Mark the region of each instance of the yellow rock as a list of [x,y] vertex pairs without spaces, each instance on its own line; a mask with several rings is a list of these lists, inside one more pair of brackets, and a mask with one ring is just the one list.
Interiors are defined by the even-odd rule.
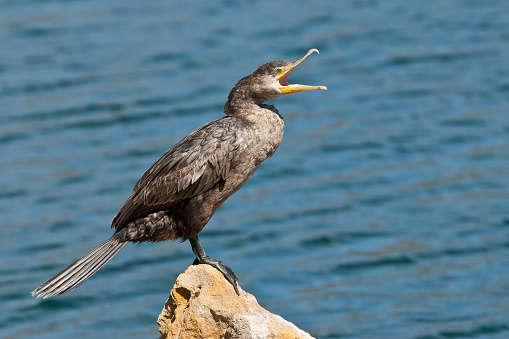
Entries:
[[220,338],[238,339],[261,338],[287,339],[304,338],[312,338],[309,334],[301,330],[291,323],[278,316],[267,311],[258,304],[254,296],[244,291],[239,286],[240,296],[237,295],[232,287],[218,270],[208,265],[192,265],[178,277],[169,297],[158,319],[158,323],[161,339]]

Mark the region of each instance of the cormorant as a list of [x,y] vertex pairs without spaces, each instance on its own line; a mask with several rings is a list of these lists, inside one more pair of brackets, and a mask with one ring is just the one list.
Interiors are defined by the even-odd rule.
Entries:
[[129,242],[151,242],[171,240],[189,240],[196,258],[195,263],[208,264],[219,270],[232,285],[238,294],[237,277],[230,267],[217,260],[207,256],[197,236],[217,209],[253,175],[259,165],[275,152],[283,137],[284,123],[276,108],[263,102],[285,95],[308,90],[326,90],[326,86],[308,86],[288,83],[287,78],[295,68],[317,49],[311,49],[301,58],[296,61],[276,61],[264,64],[251,74],[241,79],[230,92],[224,108],[225,116],[202,126],[187,136],[163,154],[144,174],[135,185],[132,193],[113,219],[111,227],[116,229],[113,236],[34,290],[32,296],[48,298],[65,292],[76,287],[89,278],[110,260]]

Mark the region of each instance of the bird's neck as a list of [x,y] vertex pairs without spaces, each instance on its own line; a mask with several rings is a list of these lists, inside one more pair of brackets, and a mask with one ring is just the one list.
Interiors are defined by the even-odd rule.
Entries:
[[230,94],[227,102],[224,107],[224,113],[229,116],[234,116],[240,118],[255,114],[268,114],[267,110],[279,115],[277,109],[273,106],[268,104],[264,104],[262,100],[257,100],[254,98],[247,95],[243,91],[236,92],[234,88]]
[[225,105],[224,109],[224,113],[229,116],[247,119],[247,120],[256,119],[256,115],[263,114],[261,115],[272,114],[280,115],[276,108],[272,105],[260,103],[253,101],[247,101],[243,100],[235,101],[229,101]]
[[252,76],[248,76],[241,79],[230,92],[228,96],[228,100],[224,107],[224,113],[229,116],[232,116],[249,120],[256,119],[255,116],[260,114],[265,115],[279,114],[275,107],[267,104],[262,103],[266,101],[277,97],[278,95],[271,94],[270,91],[263,91],[260,84],[253,80]]
[[230,92],[228,96],[228,100],[224,107],[224,114],[231,116],[237,116],[244,115],[246,112],[258,110],[260,106],[264,100],[258,97],[252,89],[253,86],[251,77],[248,76],[241,79],[233,88]]
[[236,86],[233,88],[228,97],[228,101],[226,103],[224,107],[224,114],[231,116],[237,116],[241,115],[245,112],[251,111],[257,107],[259,103],[258,103],[247,93]]

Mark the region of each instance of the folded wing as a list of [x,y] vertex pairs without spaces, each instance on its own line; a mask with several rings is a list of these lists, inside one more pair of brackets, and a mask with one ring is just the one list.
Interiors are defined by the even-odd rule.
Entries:
[[163,154],[147,171],[136,184],[131,195],[113,219],[112,226],[118,230],[128,223],[149,214],[163,210],[185,199],[191,198],[212,189],[218,183],[227,179],[229,173],[233,155],[237,149],[236,142],[236,129],[238,132],[238,126],[234,126],[235,121],[231,121],[228,116],[207,124],[189,135]]

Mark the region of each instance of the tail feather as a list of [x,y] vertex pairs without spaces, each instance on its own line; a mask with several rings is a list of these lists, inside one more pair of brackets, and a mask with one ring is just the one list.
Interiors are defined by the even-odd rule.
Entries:
[[[53,282],[53,289],[63,291],[60,294],[76,287],[90,277],[109,261],[118,252],[117,248],[110,245],[104,251],[96,252],[95,255],[101,255],[97,260],[92,256],[88,256],[80,265],[73,267],[72,271],[67,271],[67,274],[61,277]],[[48,295],[46,296],[50,297],[53,295]]]
[[66,284],[61,287],[67,290],[73,289],[83,282],[89,278],[110,260],[128,243],[124,242],[122,247],[115,246],[111,246],[108,248],[108,252],[104,253],[102,258],[97,262],[92,261],[91,263],[77,272],[77,275],[75,274],[72,279],[69,279]]
[[52,297],[56,295],[62,294],[78,286],[89,278],[101,268],[119,252],[122,248],[126,246],[127,242],[120,241],[113,237],[99,245],[90,252],[69,266],[34,290],[31,294],[32,296],[43,297],[44,299]]

